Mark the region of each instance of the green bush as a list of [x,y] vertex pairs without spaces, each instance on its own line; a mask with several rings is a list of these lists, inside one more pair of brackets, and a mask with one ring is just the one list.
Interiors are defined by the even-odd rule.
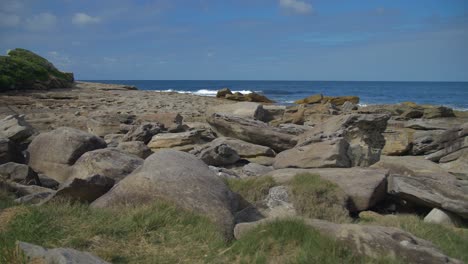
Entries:
[[0,56],[0,90],[5,90],[13,88],[22,88],[26,87],[30,88],[36,81],[44,81],[48,80],[49,76],[53,76],[61,80],[68,82],[73,82],[73,75],[61,72],[54,67],[52,63],[32,52],[22,49],[16,49],[9,52],[7,56]]
[[350,222],[349,213],[346,208],[347,200],[347,196],[338,186],[331,182],[323,179],[320,176],[311,174],[297,174],[289,184],[291,195],[291,199],[296,210],[299,214],[306,217],[326,220],[338,223]]

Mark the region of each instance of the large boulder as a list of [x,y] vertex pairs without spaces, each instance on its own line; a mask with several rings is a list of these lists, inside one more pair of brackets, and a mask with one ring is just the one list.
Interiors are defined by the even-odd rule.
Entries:
[[183,124],[183,118],[179,113],[173,112],[159,112],[157,113],[148,114],[140,115],[138,116],[137,121],[144,123],[147,122],[154,123],[158,123],[163,125],[165,130],[167,130],[170,132],[179,132],[182,130]]
[[317,94],[298,100],[293,103],[298,104],[311,104],[320,103],[322,101],[323,97],[323,95],[321,94]]
[[140,158],[133,155],[127,154],[117,149],[107,148],[87,152],[80,157],[73,166],[69,179],[86,179],[97,174],[113,179],[117,182],[121,180],[131,173],[136,169],[143,164],[143,159]]
[[322,100],[322,103],[330,103],[337,106],[341,106],[342,105],[346,103],[344,102],[350,102],[354,104],[358,104],[360,100],[361,99],[357,96],[338,96],[334,97],[328,96],[324,96]]
[[44,174],[60,182],[64,182],[70,175],[72,168],[71,166],[86,152],[106,147],[104,140],[96,136],[73,128],[65,127],[61,127],[52,131],[38,135],[31,143],[28,148],[29,160],[29,164],[32,169],[38,173]]
[[148,157],[145,161],[142,167],[122,180],[106,194],[95,201],[92,206],[96,208],[110,207],[120,205],[138,205],[144,203],[150,203],[155,200],[161,200],[166,201],[195,212],[207,216],[220,226],[226,236],[231,238],[232,234],[233,220],[231,204],[231,192],[222,179],[217,176],[209,169],[207,165],[193,155],[179,151],[169,150],[160,150]]
[[[423,263],[438,264],[442,263],[459,264],[463,262],[451,258],[445,255],[430,242],[419,238],[409,233],[397,228],[372,225],[350,224],[338,224],[322,220],[314,219],[303,219],[305,225],[318,231],[324,235],[336,240],[353,249],[356,253],[375,258],[379,258],[383,256],[387,256],[394,259],[402,260],[406,263]],[[274,219],[265,219],[255,222],[237,224],[234,231],[236,239],[240,239],[250,231],[262,224],[274,221]]]
[[0,164],[3,164],[9,162],[17,162],[19,163],[24,162],[24,157],[21,153],[19,149],[14,142],[6,138],[0,138]]
[[429,107],[425,109],[424,110],[423,118],[431,119],[432,118],[452,117],[455,117],[455,115],[453,111],[453,109],[447,107],[441,106],[437,107]]
[[450,182],[424,177],[418,177],[395,175],[391,175],[388,180],[387,192],[401,199],[429,208],[440,208],[456,214],[468,220],[468,194],[455,184]]
[[446,156],[442,159],[440,161],[439,165],[450,173],[457,176],[468,180],[468,148],[464,148],[466,149],[463,149]]
[[18,241],[17,246],[18,250],[26,257],[27,263],[48,264],[111,264],[87,252],[81,252],[74,249],[68,248],[60,248],[48,249],[35,245]]
[[0,181],[5,180],[9,180],[20,183],[28,185],[32,184],[37,185],[41,185],[41,183],[38,176],[29,166],[12,162],[10,162],[0,165]]
[[237,152],[233,148],[226,144],[217,144],[215,145],[211,145],[204,149],[199,152],[196,156],[206,163],[207,165],[216,166],[222,166],[235,164],[240,158]]
[[[295,150],[291,153],[300,153],[301,149],[309,145],[310,150],[314,149],[314,146],[325,146],[328,141],[330,146],[334,142],[343,142],[339,144],[345,149],[345,156],[341,150],[340,155],[331,155],[328,161],[331,165],[334,161],[338,164],[334,167],[343,167],[344,163],[338,161],[349,160],[347,167],[356,166],[367,167],[379,161],[382,150],[385,144],[385,140],[382,134],[385,131],[389,115],[372,114],[347,114],[345,115],[335,116],[320,124],[309,131],[298,137],[298,143]],[[281,167],[300,167],[293,163],[291,164],[284,163]],[[333,167],[329,165],[320,167]],[[287,158],[282,159],[287,161]]]
[[127,142],[122,142],[117,145],[117,149],[118,149],[125,153],[129,154],[134,155],[143,159],[145,159],[153,153],[149,147],[142,142],[140,141],[131,141]]
[[224,115],[214,114],[207,118],[208,122],[217,133],[226,137],[232,137],[255,144],[266,146],[276,151],[281,151],[292,148],[296,145],[297,141],[295,136],[285,133],[280,129],[269,126],[263,122],[230,115]]
[[29,123],[26,122],[23,116],[15,115],[11,115],[13,116],[8,116],[1,120],[0,121],[0,138],[6,138],[12,141],[17,143],[21,143],[26,140],[33,135],[34,135],[35,131],[34,130]]
[[225,95],[232,94],[232,91],[228,88],[224,88],[219,90],[218,89],[216,96],[218,98],[224,98],[227,96]]
[[372,207],[384,199],[386,195],[386,178],[388,174],[388,170],[355,167],[346,169],[338,168],[314,169],[282,169],[273,171],[265,175],[273,177],[276,183],[281,184],[286,184],[299,174],[306,174],[319,175],[322,179],[330,181],[334,183],[344,191],[349,196],[350,202],[348,205],[348,210],[353,211],[362,211]]
[[437,162],[444,157],[462,149],[468,148],[468,123],[461,126],[450,129],[446,131],[435,137],[433,141],[428,144],[428,149],[433,151],[425,157],[431,160]]
[[267,114],[262,105],[258,103],[250,102],[240,102],[233,104],[225,104],[216,106],[209,108],[207,112],[207,116],[211,116],[213,114],[228,115],[232,115],[245,118],[254,119],[262,121],[266,121],[267,117]]
[[111,113],[96,113],[92,114],[88,117],[87,124],[88,132],[98,136],[103,137],[109,134],[117,134],[121,132],[120,124],[121,119],[120,115]]
[[134,141],[141,141],[145,143],[146,145],[151,140],[153,136],[159,133],[163,130],[163,125],[162,125],[158,123],[152,123],[146,122],[139,125],[133,126],[122,139],[123,142]]
[[27,50],[18,48],[8,52],[7,56],[0,56],[0,67],[1,71],[0,76],[0,91],[24,89],[38,89],[40,90],[58,88],[67,88],[72,87],[74,78],[72,73],[65,73],[60,71],[50,62],[36,54]]
[[319,142],[287,150],[280,153],[276,156],[274,166],[276,169],[287,168],[330,168],[334,167],[341,168],[351,167],[351,162],[347,155],[349,145],[343,138],[331,141]]
[[382,155],[394,156],[398,156],[408,154],[411,149],[413,145],[412,142],[413,138],[414,130],[410,129],[393,128],[391,129],[387,129],[383,134],[385,138],[385,145],[382,151]]

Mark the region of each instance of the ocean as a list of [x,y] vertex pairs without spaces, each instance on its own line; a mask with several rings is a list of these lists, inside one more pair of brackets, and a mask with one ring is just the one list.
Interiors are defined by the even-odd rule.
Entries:
[[196,81],[146,80],[86,80],[91,82],[112,83],[119,84],[134,85],[141,90],[169,91],[183,93],[190,93],[203,96],[215,96],[218,90],[226,87],[231,89],[233,92],[238,91],[243,93],[247,93],[253,91],[264,94],[269,98],[283,104],[290,104],[297,100],[313,94],[321,93],[328,96],[354,95],[359,96],[361,105],[380,104],[393,104],[408,101],[415,102],[421,104],[441,105],[451,107],[457,110],[468,110],[468,82],[381,82],[339,81],[213,81],[215,80],[204,81],[196,80]]

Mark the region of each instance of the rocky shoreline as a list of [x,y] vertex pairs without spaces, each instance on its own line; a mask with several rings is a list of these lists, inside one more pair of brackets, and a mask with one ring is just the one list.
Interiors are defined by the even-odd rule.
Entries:
[[[239,239],[255,226],[281,217],[303,217],[291,201],[294,194],[286,187],[294,177],[301,174],[315,175],[338,186],[346,196],[346,204],[342,205],[353,219],[371,213],[381,217],[410,213],[425,217],[425,221],[464,230],[468,222],[468,116],[445,107],[418,105],[413,103],[360,107],[358,97],[329,97],[316,95],[300,100],[296,106],[285,106],[268,103],[258,103],[239,95],[235,96],[224,91],[219,98],[165,92],[141,91],[131,86],[76,82],[72,88],[41,91],[0,92],[0,185],[16,195],[17,201],[23,203],[42,204],[64,198],[90,204],[92,208],[105,208],[126,205],[138,205],[161,199],[206,216],[216,224],[227,239]],[[447,256],[429,242],[399,229],[380,226],[336,223],[306,218],[306,224],[348,245],[361,254],[374,257],[378,254],[396,256],[409,263],[462,263]],[[257,204],[249,203],[225,184],[225,179],[240,179],[266,176],[273,178],[277,185],[269,190],[268,198]]]

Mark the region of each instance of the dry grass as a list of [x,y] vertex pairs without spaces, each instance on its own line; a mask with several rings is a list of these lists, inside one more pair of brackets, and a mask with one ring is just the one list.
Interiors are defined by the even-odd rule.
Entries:
[[297,174],[289,184],[293,203],[296,210],[299,214],[306,217],[326,220],[338,223],[344,223],[352,221],[346,207],[348,197],[338,186],[331,182],[323,179],[320,176],[311,174]]
[[239,194],[246,200],[251,203],[255,203],[265,199],[269,192],[269,189],[277,185],[272,177],[268,176],[262,176],[260,177],[254,177],[239,179],[226,179],[226,183],[227,183],[231,190]]

